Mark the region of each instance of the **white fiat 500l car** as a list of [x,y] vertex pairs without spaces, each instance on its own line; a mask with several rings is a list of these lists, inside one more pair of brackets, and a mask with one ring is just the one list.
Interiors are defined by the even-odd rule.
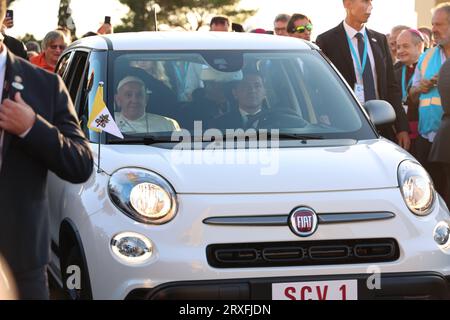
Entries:
[[[96,159],[96,169],[88,183],[73,186],[50,174],[48,187],[51,211],[52,249],[51,273],[73,298],[114,299],[368,299],[391,298],[448,298],[450,273],[449,213],[426,172],[406,151],[379,136],[374,126],[394,122],[395,115],[390,104],[374,100],[361,107],[351,90],[315,46],[295,39],[252,34],[178,33],[138,33],[86,38],[71,45],[61,57],[56,69],[67,85]],[[104,101],[124,138],[89,130],[96,93],[103,87]],[[107,115],[96,120],[98,127],[111,127],[111,118]]]

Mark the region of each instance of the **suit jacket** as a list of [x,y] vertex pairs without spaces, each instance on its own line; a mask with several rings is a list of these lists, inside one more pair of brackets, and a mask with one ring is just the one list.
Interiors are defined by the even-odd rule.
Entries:
[[446,107],[444,112],[444,116],[437,134],[432,146],[428,160],[431,162],[443,163],[450,166],[450,149],[448,146],[450,135],[450,107]]
[[78,124],[78,120],[72,103],[66,88],[60,77],[38,68],[8,52],[3,99],[13,97],[17,91],[17,83],[21,83],[24,88],[21,92],[23,100],[37,113],[36,121],[28,135],[23,139],[4,132],[4,140],[2,154],[2,166],[0,170],[0,252],[4,257],[14,273],[27,272],[41,267],[49,263],[50,242],[48,209],[46,187],[48,170],[52,171],[61,178],[74,183],[82,183],[90,177],[93,167],[93,161],[88,142]]
[[447,60],[442,67],[439,74],[439,92],[441,97],[444,114],[441,124],[434,141],[431,149],[429,157],[429,161],[434,162],[443,163],[450,167],[450,150],[449,146],[450,134],[450,90],[448,89],[450,86],[450,59]]
[[230,112],[227,113],[223,115],[216,119],[211,120],[208,127],[222,130],[231,129],[245,129],[245,125],[244,120],[239,110],[239,108],[235,107],[233,107]]
[[[409,131],[408,121],[402,105],[402,97],[401,88],[395,78],[392,59],[390,53],[386,37],[383,34],[367,29],[368,36],[374,57],[377,76],[378,91],[380,99],[388,102],[394,107],[397,118],[395,122],[395,128],[397,132],[405,131]],[[343,23],[322,34],[318,37],[316,42],[323,52],[331,61],[349,84],[351,88],[354,88],[356,81],[356,76],[352,57]],[[384,125],[377,128],[384,137],[394,140],[395,134],[391,125]]]
[[27,51],[25,45],[20,41],[15,38],[12,37],[7,35],[3,35],[4,39],[3,41],[7,48],[14,54],[24,59],[28,59]]

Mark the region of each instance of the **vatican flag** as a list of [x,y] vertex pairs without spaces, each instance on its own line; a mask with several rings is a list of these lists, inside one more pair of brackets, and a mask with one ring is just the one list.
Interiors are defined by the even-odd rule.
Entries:
[[88,121],[90,129],[94,131],[99,133],[104,131],[109,133],[119,138],[124,139],[124,137],[121,132],[110,113],[103,99],[103,83],[100,83],[96,93],[94,104]]

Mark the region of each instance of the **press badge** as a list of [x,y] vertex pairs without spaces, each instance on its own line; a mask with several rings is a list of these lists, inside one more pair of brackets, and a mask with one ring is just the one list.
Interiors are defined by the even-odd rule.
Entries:
[[356,96],[358,100],[361,104],[364,104],[365,102],[364,86],[359,84],[355,84],[355,86],[354,91]]

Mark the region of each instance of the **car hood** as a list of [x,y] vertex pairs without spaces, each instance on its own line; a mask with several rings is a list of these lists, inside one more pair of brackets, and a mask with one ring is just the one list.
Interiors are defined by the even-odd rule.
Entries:
[[398,187],[397,173],[398,165],[404,160],[413,158],[396,145],[385,140],[371,140],[344,146],[320,147],[286,148],[267,150],[257,150],[176,151],[152,146],[132,145],[111,145],[102,147],[100,168],[110,175],[119,169],[127,167],[143,168],[157,173],[171,183],[177,193],[183,194],[226,194],[249,193],[291,193],[362,190]]

